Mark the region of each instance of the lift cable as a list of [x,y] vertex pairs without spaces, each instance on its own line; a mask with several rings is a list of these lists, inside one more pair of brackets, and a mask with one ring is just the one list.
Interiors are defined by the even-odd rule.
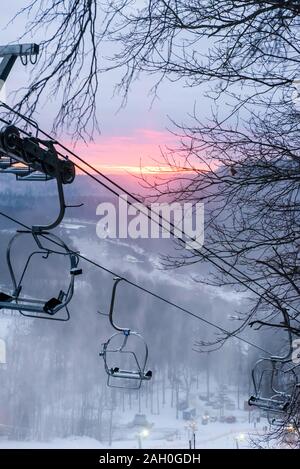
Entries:
[[[210,249],[205,246],[201,246],[201,250],[193,248],[193,251],[208,262],[212,264],[223,273],[229,276],[249,290],[261,299],[265,299],[265,301],[277,309],[279,305],[269,296],[269,291],[256,280],[250,278],[250,277],[228,261],[215,253]],[[151,218],[150,208],[137,197],[128,191],[89,163],[63,145],[59,143],[57,144],[67,151],[73,156],[87,166],[104,179],[111,184],[145,208],[145,212],[141,211],[148,219],[155,222],[162,229],[172,234],[172,229],[176,231],[177,227],[172,222],[167,220],[162,217],[158,220]],[[76,162],[74,162],[75,167],[81,171],[117,197],[120,197],[121,194],[99,179]],[[260,293],[248,283],[251,282],[263,291],[266,296]],[[213,255],[218,261],[223,263],[229,267],[228,271],[214,259],[208,256]],[[185,233],[181,233],[192,242],[200,244]],[[292,305],[286,305],[297,313],[300,312]],[[129,207],[135,204],[129,200],[125,200]],[[171,227],[168,229],[163,225],[164,220]],[[178,238],[181,242],[185,243],[184,238]],[[243,280],[237,276],[239,274],[245,278]],[[208,254],[201,251],[205,250]],[[57,153],[63,156],[60,152]],[[158,215],[155,211],[154,214]],[[236,272],[236,275],[232,271]]]
[[[202,246],[198,243],[201,250],[193,248],[193,251],[208,262],[212,264],[223,273],[229,276],[249,290],[261,299],[265,299],[269,304],[278,309],[279,305],[269,296],[269,291],[256,280],[250,277],[228,261],[215,253],[210,249],[205,246]],[[162,229],[172,234],[172,230],[176,230],[177,228],[174,223],[161,217],[159,221],[152,218],[149,212],[150,208],[145,204],[136,196],[124,188],[102,172],[86,161],[73,151],[69,149],[64,145],[57,141],[53,142],[67,152],[94,172],[95,174],[91,173],[80,165],[74,162],[75,167],[81,171],[99,184],[117,197],[120,197],[121,194],[95,176],[97,174],[110,184],[125,194],[145,208],[145,212],[140,211],[150,220],[155,222]],[[27,118],[4,103],[1,103],[4,107],[32,125],[33,121]],[[265,296],[257,291],[251,286],[249,282],[253,283],[265,293]],[[213,255],[220,262],[228,266],[229,270],[227,270],[214,259],[208,256]],[[41,129],[38,129],[40,133],[49,139],[52,139],[49,134]],[[194,243],[198,242],[195,240],[182,231],[182,235]],[[300,312],[292,305],[286,305],[297,313]],[[127,206],[133,206],[132,201],[126,200]],[[58,155],[66,159],[68,158],[57,150]],[[163,224],[164,220],[171,228],[167,229]],[[0,122],[9,123],[0,117]],[[179,241],[186,242],[184,238],[178,238]],[[238,277],[238,274],[243,276],[244,280]],[[25,134],[30,135],[27,131],[22,130]],[[237,272],[237,276],[231,271]],[[208,254],[203,253],[205,250]],[[157,217],[160,215],[156,213]]]
[[[270,352],[246,339],[236,335],[215,323],[171,301],[133,281],[120,275],[104,266],[94,260],[87,257],[77,252],[70,249],[70,252],[75,254],[81,259],[115,277],[122,277],[122,279],[126,281],[126,283],[144,292],[161,301],[206,324],[216,329],[225,334],[229,337],[234,337],[239,340],[269,355],[273,355]],[[0,210],[0,215],[27,230],[31,228],[20,221],[1,211]],[[55,244],[57,243],[43,234],[41,237]]]

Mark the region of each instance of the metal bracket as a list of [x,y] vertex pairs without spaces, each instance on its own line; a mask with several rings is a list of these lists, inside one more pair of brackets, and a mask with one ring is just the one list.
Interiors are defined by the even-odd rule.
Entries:
[[29,44],[24,44],[12,45],[0,46],[0,57],[3,58],[0,64],[0,92],[16,61],[17,57],[25,58],[25,64],[27,64],[28,58],[36,57],[39,53],[39,45],[33,43]]
[[66,207],[64,195],[63,185],[72,183],[75,177],[75,167],[71,160],[60,158],[55,148],[53,141],[48,141],[30,136],[23,137],[20,129],[12,125],[9,125],[0,130],[0,173],[11,173],[15,174],[18,180],[42,180],[55,179],[56,183],[59,200],[59,212],[55,220],[47,225],[38,225],[32,227],[32,231],[39,233],[50,230],[58,226],[64,218]]

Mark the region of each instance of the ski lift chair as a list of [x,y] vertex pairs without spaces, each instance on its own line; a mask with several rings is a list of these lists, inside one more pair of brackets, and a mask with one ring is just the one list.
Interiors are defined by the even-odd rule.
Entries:
[[[117,287],[122,278],[115,278],[112,293],[109,315],[109,319],[112,326],[117,332],[110,337],[102,346],[102,350],[99,355],[103,357],[106,372],[108,376],[107,385],[111,387],[133,389],[139,389],[143,381],[149,381],[152,377],[152,371],[146,369],[148,358],[148,346],[144,339],[140,334],[129,329],[118,326],[114,321],[113,317],[116,292]],[[132,361],[133,369],[122,368],[119,366],[111,366],[112,357],[118,361],[126,358]],[[135,344],[135,348],[138,343],[139,342],[143,349],[143,355],[139,358],[136,351],[131,347]],[[119,339],[122,341],[119,345],[114,345]],[[130,379],[131,385],[127,384]]]
[[300,388],[300,384],[295,384],[297,385],[293,388],[293,392],[291,393],[290,402],[289,406],[288,406],[284,415],[277,413],[268,412],[267,417],[269,424],[274,426],[281,427],[285,426],[290,422],[294,422],[298,428],[299,424],[299,408]]
[[254,390],[254,394],[250,398],[248,402],[250,406],[255,406],[271,414],[284,414],[288,412],[298,381],[297,376],[293,369],[286,368],[287,362],[279,359],[284,357],[271,357],[269,358],[263,358],[257,361],[252,371],[252,378]]
[[[77,254],[69,250],[67,246],[60,238],[53,234],[47,233],[40,234],[29,231],[19,231],[11,239],[8,246],[6,256],[9,272],[13,287],[11,293],[0,292],[0,309],[17,310],[24,316],[34,318],[45,319],[59,321],[68,321],[70,317],[68,305],[73,296],[75,276],[79,275],[83,272],[78,267],[79,258]],[[63,256],[68,258],[70,263],[70,276],[67,290],[60,290],[57,296],[44,299],[30,298],[22,293],[22,283],[25,277],[31,262],[36,256],[41,256],[44,260],[51,256]],[[16,277],[15,270],[12,263],[12,248],[16,240],[24,236],[32,236],[37,245],[37,249],[29,255],[18,279]],[[42,243],[42,238],[52,241],[57,248],[53,248],[45,247]],[[57,315],[61,310],[65,310],[65,315]]]

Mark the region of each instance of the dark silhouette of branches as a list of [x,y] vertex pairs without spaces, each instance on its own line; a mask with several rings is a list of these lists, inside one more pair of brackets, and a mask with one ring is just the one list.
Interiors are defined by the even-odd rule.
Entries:
[[[102,1],[88,0],[69,2],[61,0],[33,0],[17,14],[29,17],[25,35],[35,36],[42,30],[45,37],[42,43],[44,53],[29,89],[23,92],[20,104],[30,113],[34,112],[42,96],[55,96],[61,100],[61,106],[55,121],[55,129],[64,127],[71,129],[76,136],[91,135],[97,125],[96,112],[98,81],[101,73],[120,68],[121,79],[117,86],[126,101],[131,84],[142,73],[154,74],[157,78],[154,93],[163,79],[184,81],[188,86],[194,87],[212,81],[211,96],[216,99],[225,92],[229,94],[235,111],[251,101],[254,97],[291,84],[299,65],[298,33],[300,4],[297,0],[260,1],[196,0],[189,2],[182,0],[149,0],[133,5],[131,0]],[[110,57],[104,59],[101,54],[104,43],[113,51],[105,53]],[[242,98],[238,91],[246,84],[248,96]]]
[[[204,258],[199,251],[179,250],[177,257],[165,257],[165,268],[175,268],[194,263],[210,263],[222,259],[227,269],[213,271],[204,279],[200,277],[194,280],[224,288],[245,290],[249,285],[259,293],[258,298],[251,297],[249,310],[238,315],[238,324],[230,337],[250,326],[259,331],[270,330],[276,332],[275,352],[290,353],[294,337],[299,337],[300,313],[299,296],[300,288],[299,248],[300,242],[300,206],[299,193],[300,171],[300,116],[294,105],[291,87],[299,72],[300,58],[299,37],[300,1],[296,0],[231,0],[146,0],[137,5],[129,0],[103,1],[90,0],[67,2],[60,0],[34,0],[18,14],[30,16],[27,31],[32,35],[41,27],[47,32],[43,43],[44,55],[30,87],[21,96],[18,106],[33,115],[44,93],[61,98],[61,106],[54,125],[55,129],[69,128],[76,137],[90,136],[97,125],[96,112],[98,81],[102,73],[119,70],[121,78],[116,85],[125,102],[135,80],[145,73],[155,76],[154,96],[163,80],[179,81],[194,89],[201,98],[202,89],[211,97],[214,107],[209,120],[199,119],[196,105],[193,113],[183,125],[174,123],[174,133],[180,142],[177,148],[167,149],[162,156],[165,162],[175,173],[176,177],[158,176],[154,183],[143,176],[142,184],[149,188],[150,197],[158,199],[167,197],[182,202],[206,202],[205,246],[209,249]],[[295,425],[295,435],[299,433],[299,399],[295,394],[288,411],[274,434],[279,439],[284,437],[287,425]],[[228,337],[221,336],[209,344],[196,343],[196,350],[206,345],[218,348]],[[100,59],[103,43],[111,45],[112,51],[107,59]],[[235,278],[229,275],[236,267]]]
[[76,137],[85,137],[87,132],[90,136],[97,127],[96,104],[96,96],[99,85],[98,50],[100,39],[97,33],[97,1],[89,0],[69,2],[53,0],[47,2],[38,0],[34,0],[26,7],[21,10],[17,15],[28,15],[27,31],[33,36],[41,31],[46,32],[46,38],[42,41],[41,46],[43,53],[38,62],[37,70],[28,89],[21,91],[21,99],[18,103],[18,108],[29,115],[33,115],[42,97],[53,98],[60,100],[59,110],[54,123],[54,131],[69,129],[74,132]]

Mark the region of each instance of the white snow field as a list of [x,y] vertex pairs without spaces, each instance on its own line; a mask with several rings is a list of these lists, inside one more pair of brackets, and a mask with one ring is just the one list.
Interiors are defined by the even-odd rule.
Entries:
[[[119,439],[112,438],[111,446],[108,441],[99,442],[94,438],[74,436],[63,439],[56,439],[44,442],[32,441],[15,441],[5,438],[0,439],[0,449],[45,449],[57,449],[61,448],[72,449],[111,449],[115,448],[124,449],[135,449],[141,447],[145,449],[188,449],[191,435],[188,422],[181,418],[176,419],[173,409],[167,407],[162,409],[160,415],[146,415],[151,426],[149,430],[137,428],[132,428],[127,424],[135,417],[135,411],[129,412],[118,422],[118,434],[124,436]],[[251,448],[251,441],[263,433],[263,428],[266,424],[266,420],[262,418],[260,424],[248,423],[248,412],[238,410],[232,413],[237,417],[237,422],[231,424],[227,423],[213,422],[206,425],[201,424],[202,417],[195,418],[196,429],[196,449],[237,449]]]

